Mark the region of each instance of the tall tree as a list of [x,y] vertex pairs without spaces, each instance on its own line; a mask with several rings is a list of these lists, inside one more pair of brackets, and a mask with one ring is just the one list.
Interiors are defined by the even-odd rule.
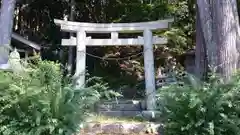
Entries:
[[[238,5],[237,0],[233,0],[232,3],[234,15],[236,26],[237,33],[236,46],[238,53],[240,53],[240,30],[239,19],[238,6],[237,8]],[[238,63],[237,68],[240,68],[240,54],[238,57]]]
[[233,72],[237,69],[238,57],[237,44],[237,36],[236,21],[234,10],[233,3],[236,3],[236,0],[213,0],[213,10],[214,14],[213,17],[213,21],[216,27],[216,30],[214,34],[216,37],[217,48],[218,56],[217,54],[218,60],[218,72],[222,74],[226,79],[230,79],[229,78]]
[[0,55],[0,68],[9,68],[7,67],[9,51],[11,41],[11,37],[13,24],[13,15],[15,7],[16,1],[17,0],[2,0],[1,10],[0,21]]
[[237,67],[239,52],[238,54],[237,39],[238,29],[239,25],[236,16],[236,0],[214,0],[210,1],[206,0],[197,0],[197,4],[203,32],[204,37],[204,41],[206,44],[208,61],[210,66],[213,71],[218,71],[216,72],[220,73],[227,81],[235,70],[236,71]]
[[[207,53],[208,63],[211,69],[211,70],[217,65],[216,62],[216,43],[214,39],[213,41],[213,28],[212,7],[212,2],[211,4],[209,0],[197,0],[197,8],[200,20],[201,26],[201,28],[203,32],[203,39],[206,45],[207,51]],[[197,33],[199,32],[198,30]]]
[[[74,47],[69,47],[68,54],[68,73],[72,74],[73,72],[73,64],[74,66],[73,62],[74,58],[73,59],[74,55]],[[74,21],[75,19],[75,17],[76,13],[75,15],[76,4],[75,0],[71,0],[70,7],[71,5],[69,19],[70,21]],[[74,33],[70,33],[70,38],[74,36]]]
[[199,14],[198,7],[197,8],[196,13],[197,11],[196,18],[196,46],[195,51],[196,49],[195,54],[195,75],[200,79],[204,79],[206,77],[207,69],[207,64],[208,64],[207,62],[206,43],[204,39],[203,30],[201,24],[201,20],[199,19],[201,19]]

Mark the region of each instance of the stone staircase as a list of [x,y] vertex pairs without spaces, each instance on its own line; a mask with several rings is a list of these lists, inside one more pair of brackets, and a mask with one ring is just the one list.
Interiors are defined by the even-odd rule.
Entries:
[[142,116],[142,112],[145,111],[146,111],[146,106],[144,101],[138,100],[119,100],[114,101],[103,101],[99,103],[96,105],[96,109],[97,113],[102,115],[116,117],[133,117]]
[[[163,125],[159,123],[151,122],[149,122],[147,117],[145,117],[146,105],[144,101],[142,100],[117,100],[115,101],[102,101],[99,103],[95,105],[95,111],[98,115],[95,117],[89,117],[86,123],[81,130],[81,135],[163,135]],[[100,121],[99,119],[100,116]]]

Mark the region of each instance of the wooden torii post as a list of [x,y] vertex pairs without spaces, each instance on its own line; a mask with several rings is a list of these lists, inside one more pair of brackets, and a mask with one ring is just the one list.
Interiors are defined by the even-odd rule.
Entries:
[[[62,39],[62,46],[77,46],[76,71],[76,76],[78,77],[77,82],[77,86],[83,87],[85,83],[85,78],[86,56],[86,46],[114,46],[137,45],[144,45],[144,56],[145,78],[146,97],[147,111],[151,111],[155,109],[155,78],[154,63],[153,48],[153,44],[167,44],[167,39],[155,36],[153,36],[152,31],[161,29],[165,29],[169,27],[169,23],[173,22],[173,19],[148,22],[134,23],[111,23],[107,24],[89,23],[66,21],[55,19],[54,22],[59,26],[60,26],[62,31],[67,32],[75,32],[77,35],[77,37],[72,37],[69,39]],[[87,37],[85,33],[111,33],[111,39],[92,39],[91,37]],[[122,39],[118,37],[118,33],[135,33],[138,32],[143,32],[143,37]]]

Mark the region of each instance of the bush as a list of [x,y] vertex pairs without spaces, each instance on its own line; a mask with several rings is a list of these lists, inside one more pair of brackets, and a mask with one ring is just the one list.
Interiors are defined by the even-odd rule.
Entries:
[[120,93],[113,90],[109,88],[108,83],[104,82],[103,83],[103,78],[94,76],[95,77],[91,77],[86,81],[87,87],[91,87],[89,88],[96,90],[101,96],[100,100],[111,100],[116,98],[117,97],[122,97],[124,96],[120,94]]
[[93,104],[101,98],[101,94],[97,90],[101,87],[93,85],[87,88],[77,89],[72,86],[69,80],[63,77],[60,70],[59,65],[52,62],[41,61],[37,63],[37,66],[28,67],[28,71],[23,74],[18,74],[10,72],[0,71],[0,135],[71,135],[78,131],[80,125],[86,116],[90,111]]
[[161,118],[165,118],[161,121],[164,123],[166,135],[231,135],[240,135],[240,84],[240,78],[238,74],[237,76],[233,77],[232,80],[227,83],[223,83],[223,81],[217,77],[211,76],[208,83],[203,83],[191,76],[189,76],[188,81],[180,84],[182,85],[176,84],[160,89],[158,95],[158,108],[161,113]]

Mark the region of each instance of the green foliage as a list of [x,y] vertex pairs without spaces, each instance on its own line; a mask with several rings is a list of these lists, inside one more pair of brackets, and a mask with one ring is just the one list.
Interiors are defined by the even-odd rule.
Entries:
[[161,118],[164,118],[163,123],[164,121],[165,127],[166,135],[229,135],[227,134],[235,135],[240,135],[240,117],[239,119],[240,111],[240,91],[239,87],[240,82],[240,78],[239,74],[227,83],[223,83],[223,81],[217,77],[211,76],[208,83],[204,83],[200,82],[195,78],[189,75],[185,81],[180,84],[171,85],[171,86],[160,89],[158,95],[158,108],[161,113]]
[[165,3],[157,2],[151,3],[153,4],[148,3],[144,4],[139,2],[137,3],[129,2],[131,3],[126,3],[122,6],[125,6],[126,10],[125,8],[124,16],[123,14],[117,21],[124,22],[135,22],[148,21],[161,19],[165,19],[165,17],[169,17],[170,14],[169,5]]
[[100,77],[92,77],[88,79],[86,83],[89,88],[92,89],[96,90],[101,96],[101,99],[108,100],[112,99],[116,97],[122,97],[122,95],[120,93],[110,89],[108,85],[108,83],[103,82],[102,78]]
[[97,92],[100,87],[99,84],[84,88],[79,89],[74,87],[69,83],[69,79],[65,79],[61,73],[59,65],[52,62],[43,61],[39,61],[36,66],[29,67],[27,72],[24,74],[16,74],[9,72],[0,71],[0,135],[71,135],[80,129],[80,124],[84,122],[84,120],[92,108],[93,104],[101,98],[101,93]]
[[195,44],[194,39],[195,25],[195,13],[193,13],[195,9],[194,8],[194,2],[191,3],[191,0],[187,1],[183,0],[181,1],[175,2],[170,5],[169,8],[171,15],[175,19],[173,24],[170,28],[169,30],[164,33],[164,36],[168,37],[169,41],[168,46],[171,48],[170,51],[173,54],[177,54],[179,55],[186,52],[186,50],[192,49],[193,48]]

